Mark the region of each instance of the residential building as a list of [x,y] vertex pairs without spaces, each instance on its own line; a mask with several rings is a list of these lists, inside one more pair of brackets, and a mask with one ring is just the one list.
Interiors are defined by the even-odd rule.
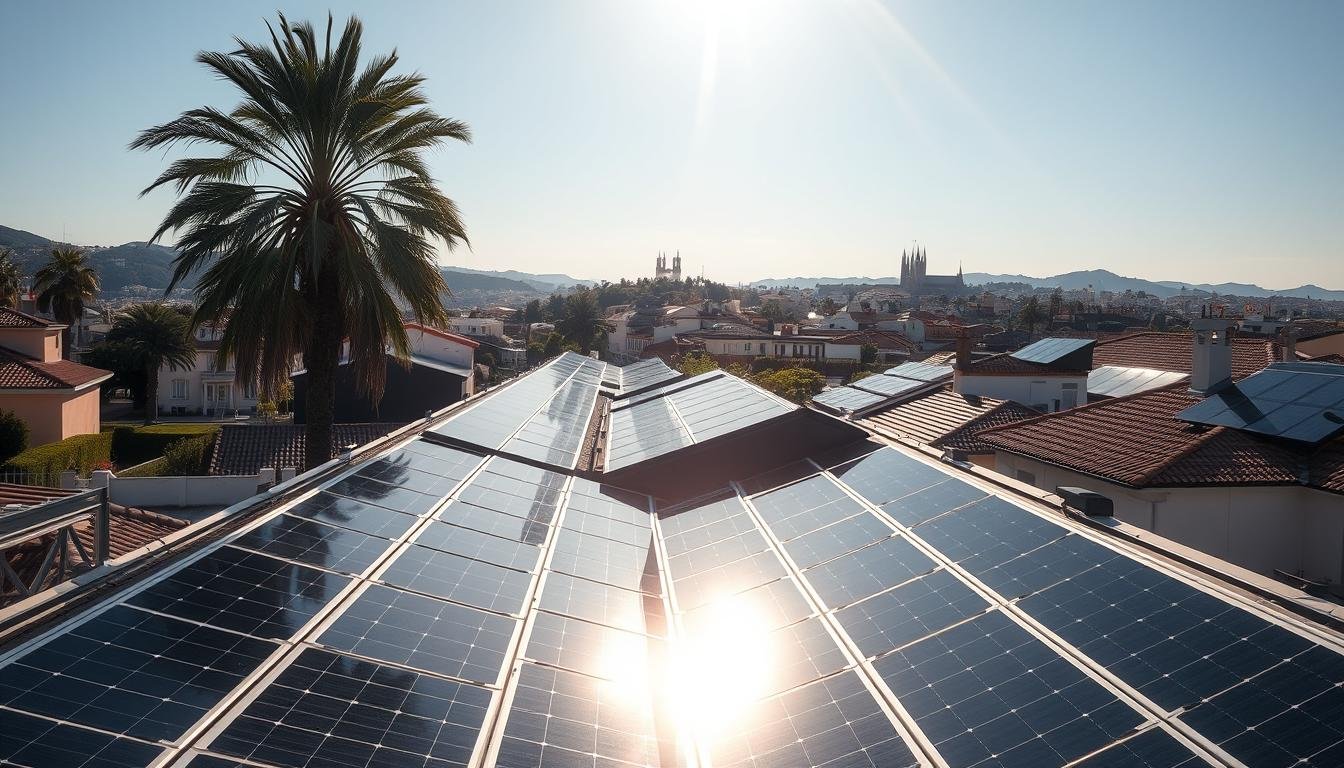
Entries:
[[99,385],[111,377],[111,372],[62,359],[62,334],[65,326],[5,307],[0,307],[0,409],[13,412],[28,425],[29,445],[36,446],[58,441],[75,435],[98,433],[101,422],[101,402]]
[[504,329],[504,320],[492,317],[469,317],[455,316],[448,319],[447,330],[459,335],[473,337],[490,337],[501,339],[505,338]]
[[970,359],[970,338],[958,339],[958,356],[953,382],[954,389],[958,394],[1015,401],[1042,412],[1052,412],[1072,408],[1086,401],[1088,375],[1093,366],[1092,350],[1096,342],[1089,340],[1046,338],[1013,353],[997,355],[977,360]]
[[895,399],[888,403],[863,413],[858,421],[863,426],[884,437],[911,441],[949,452],[957,459],[969,461],[992,470],[996,469],[996,449],[978,437],[981,431],[992,427],[1016,423],[1041,415],[1038,411],[1012,401],[965,395],[956,392],[950,384],[940,384]]
[[234,358],[229,356],[222,362],[217,357],[224,331],[224,325],[204,324],[195,330],[195,362],[191,368],[174,370],[165,363],[159,370],[157,414],[169,416],[196,416],[216,418],[255,413],[259,398],[258,388],[255,383],[240,385]]

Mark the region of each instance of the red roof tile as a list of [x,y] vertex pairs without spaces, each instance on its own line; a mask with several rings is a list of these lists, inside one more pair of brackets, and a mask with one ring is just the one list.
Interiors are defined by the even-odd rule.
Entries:
[[0,346],[0,389],[69,389],[81,386],[111,375],[111,372],[65,360],[46,363]]
[[873,329],[847,333],[833,338],[831,342],[838,344],[871,344],[880,349],[895,349],[909,352],[916,349],[917,345],[902,334],[896,332]]
[[1329,490],[1344,491],[1344,444],[1339,441],[1318,450],[1295,447],[1228,428],[1195,425],[1177,420],[1175,415],[1202,398],[1188,392],[1184,383],[1160,389],[1104,401],[980,432],[978,436],[986,445],[1134,487],[1285,485],[1305,484]]
[[[301,471],[306,470],[304,425],[273,424],[269,425],[228,425],[223,427],[216,438],[209,473],[213,475],[255,475],[262,467],[281,468],[293,467]],[[336,456],[340,446],[353,444],[362,445],[373,441],[397,429],[401,425],[382,423],[333,424],[333,446],[329,455]]]
[[[1098,342],[1094,349],[1093,360],[1096,367],[1107,365],[1150,368],[1183,373],[1192,373],[1193,337],[1187,333],[1141,332]],[[1233,337],[1233,377],[1239,378],[1255,373],[1274,361],[1275,345],[1272,340],[1243,337]]]
[[937,447],[950,447],[977,453],[991,452],[995,449],[980,442],[975,434],[980,430],[992,426],[1020,421],[1038,415],[1034,409],[1012,402],[983,397],[968,396],[955,393],[949,384],[866,415],[860,423],[882,434],[908,438]]
[[50,321],[24,313],[8,307],[0,307],[0,328],[46,328],[57,324]]

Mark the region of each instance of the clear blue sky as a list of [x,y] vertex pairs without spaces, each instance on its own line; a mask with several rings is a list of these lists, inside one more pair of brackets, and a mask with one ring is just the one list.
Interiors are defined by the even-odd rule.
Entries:
[[[928,250],[931,269],[1049,274],[1094,266],[1151,279],[1344,286],[1344,2],[878,2],[874,0],[576,0],[492,2],[283,3],[291,19],[358,13],[366,23],[366,52],[398,48],[405,67],[421,71],[438,111],[470,122],[477,142],[436,152],[431,168],[465,213],[474,249],[443,255],[446,264],[603,277],[646,275],[658,250],[681,250],[687,271],[731,282],[764,277],[898,274],[900,250],[917,238]],[[233,34],[260,41],[276,2],[1,2],[0,223],[88,245],[147,238],[172,198],[168,192],[136,197],[170,158],[125,150],[136,131],[202,104],[231,108],[237,97],[191,60],[198,49],[229,50]]]

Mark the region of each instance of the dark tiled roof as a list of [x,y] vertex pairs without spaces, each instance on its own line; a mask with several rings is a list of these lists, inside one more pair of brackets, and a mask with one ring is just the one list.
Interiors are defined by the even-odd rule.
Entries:
[[[276,424],[272,425],[228,425],[223,427],[216,438],[210,469],[210,475],[252,475],[265,466],[277,469],[294,467],[301,471],[306,470],[304,425]],[[353,444],[362,445],[373,441],[396,429],[401,425],[384,423],[333,424],[334,442],[330,455],[335,458],[341,446]]]
[[108,371],[65,360],[46,363],[0,346],[0,389],[71,389],[110,375]]
[[30,505],[38,504],[53,499],[72,495],[75,491],[48,487],[8,483],[0,483],[0,506],[13,504]]
[[[1141,332],[1098,342],[1094,349],[1093,358],[1095,367],[1107,365],[1150,368],[1183,373],[1192,373],[1193,339],[1190,333]],[[1234,336],[1232,362],[1234,377],[1239,378],[1255,373],[1274,361],[1275,344],[1270,340]]]
[[1001,354],[971,362],[966,372],[971,375],[1052,375],[1087,376],[1088,370],[1080,370],[1062,369],[1050,364],[1033,363],[1015,358],[1008,354]]
[[863,330],[835,337],[832,341],[838,344],[871,344],[880,349],[896,349],[909,352],[916,349],[917,345],[902,334],[893,331],[873,330]]
[[1202,399],[1183,384],[1096,403],[980,432],[978,438],[986,445],[1134,487],[1287,485],[1304,484],[1329,490],[1344,491],[1344,444],[1338,441],[1312,452],[1224,427],[1206,427],[1176,420],[1176,414]]
[[0,328],[45,328],[56,324],[53,322],[21,312],[9,307],[0,307]]
[[1013,402],[984,397],[968,396],[954,392],[950,384],[872,412],[860,420],[861,424],[883,434],[908,438],[937,447],[951,447],[978,453],[993,452],[993,448],[981,443],[975,435],[979,430],[998,425],[1012,423],[1040,415],[1035,410]]

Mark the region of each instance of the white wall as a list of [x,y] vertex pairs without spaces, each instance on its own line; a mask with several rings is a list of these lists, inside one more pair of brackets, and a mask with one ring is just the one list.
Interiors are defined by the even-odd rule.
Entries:
[[1065,384],[1074,384],[1072,406],[1086,404],[1087,376],[1053,376],[1049,377],[1004,375],[964,375],[959,371],[954,373],[954,388],[956,392],[969,396],[981,396],[1009,400],[1048,411],[1068,409],[1070,401],[1065,395]]
[[[234,360],[230,357],[223,372],[210,372],[214,365],[215,352],[211,350],[196,351],[194,368],[186,370],[171,370],[166,364],[159,370],[158,408],[160,413],[169,414],[176,407],[185,408],[188,414],[195,414],[207,405],[205,398],[205,383],[231,384],[230,390],[231,400],[220,403],[213,403],[214,407],[247,411],[254,410],[258,401],[256,387],[246,387],[236,382]],[[185,396],[180,398],[174,396],[174,380],[185,381]]]
[[491,318],[476,318],[450,317],[448,323],[449,329],[454,332],[465,335],[491,336],[504,337],[503,321]]
[[[997,472],[1052,492],[1059,486],[1081,486],[1112,498],[1116,518],[1221,559],[1272,577],[1275,568],[1332,584],[1335,592],[1344,596],[1344,496],[1298,486],[1133,489],[1003,451],[996,453]],[[1019,471],[1029,472],[1033,478],[1020,477]]]
[[474,361],[474,347],[418,328],[408,328],[407,332],[413,354],[450,365],[470,369]]

